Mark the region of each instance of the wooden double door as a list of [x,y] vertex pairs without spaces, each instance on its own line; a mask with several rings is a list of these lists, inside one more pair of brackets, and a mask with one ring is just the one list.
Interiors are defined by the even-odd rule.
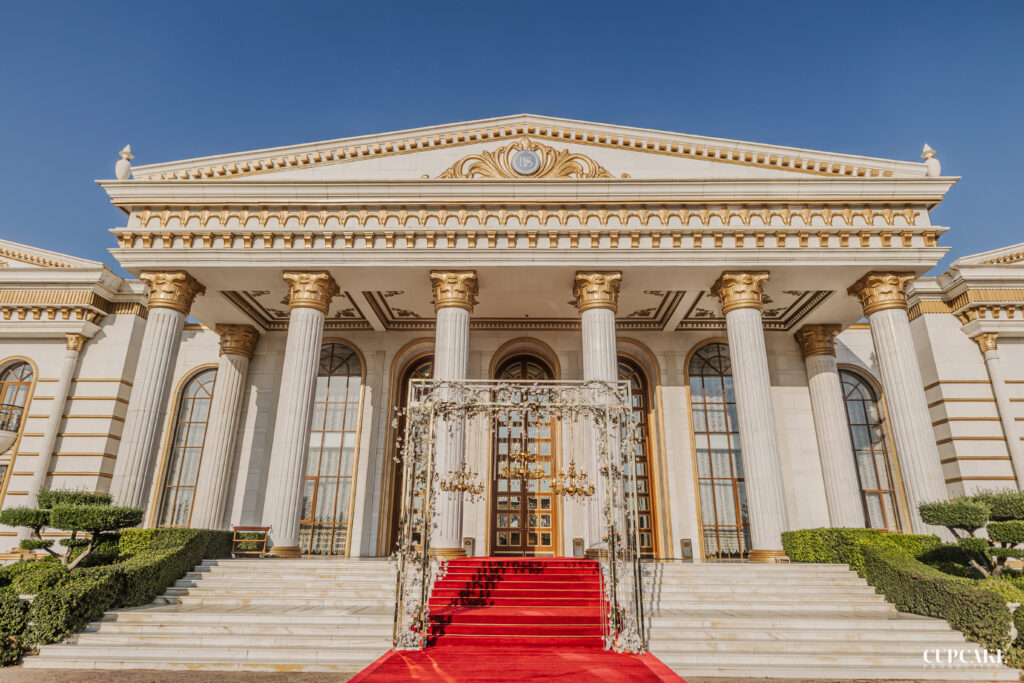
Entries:
[[[490,501],[491,555],[554,556],[557,548],[558,512],[557,500],[551,491],[551,479],[555,466],[555,424],[551,415],[543,411],[511,411],[506,415],[495,418],[493,425],[492,451],[493,457],[489,497]],[[504,362],[496,374],[497,380],[549,380],[554,377],[549,367],[537,358],[523,355],[514,357]],[[520,452],[532,454],[537,468],[546,475],[539,479],[527,479],[501,476],[502,469],[517,465],[511,456]]]

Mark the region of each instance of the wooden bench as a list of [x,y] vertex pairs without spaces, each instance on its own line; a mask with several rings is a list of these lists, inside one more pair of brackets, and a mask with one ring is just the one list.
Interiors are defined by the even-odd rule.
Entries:
[[[270,527],[262,526],[234,526],[231,551],[233,556],[246,555],[264,556],[267,552],[268,535]],[[258,544],[258,549],[252,550],[239,550],[238,548],[240,543],[245,543]],[[260,536],[245,537],[257,534]]]

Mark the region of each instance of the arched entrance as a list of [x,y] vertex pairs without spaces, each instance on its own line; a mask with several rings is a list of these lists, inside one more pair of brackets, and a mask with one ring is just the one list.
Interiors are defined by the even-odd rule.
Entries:
[[[433,355],[429,354],[415,359],[408,364],[402,376],[399,387],[399,398],[398,409],[394,433],[399,435],[404,433],[405,419],[403,413],[408,401],[409,381],[416,379],[431,379],[433,375]],[[403,483],[403,467],[401,463],[396,463],[392,487],[390,521],[385,555],[389,554],[396,548],[401,524],[401,514]],[[396,457],[399,449],[395,447]]]
[[[493,425],[493,461],[490,500],[491,553],[495,555],[550,556],[556,554],[558,522],[557,502],[551,491],[551,474],[554,468],[554,426],[552,417],[544,412],[528,412],[510,411],[507,415],[496,418]],[[507,359],[498,366],[495,380],[552,380],[554,375],[548,365],[535,356],[523,354]],[[548,475],[542,479],[525,481],[501,476],[501,468],[515,464],[509,456],[522,451],[535,455],[537,465]]]

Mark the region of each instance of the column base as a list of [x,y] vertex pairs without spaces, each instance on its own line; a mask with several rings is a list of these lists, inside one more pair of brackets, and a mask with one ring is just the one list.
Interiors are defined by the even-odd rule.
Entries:
[[302,556],[300,548],[297,546],[274,546],[269,549],[269,554],[272,556],[282,558],[299,558]]
[[467,556],[464,548],[459,547],[457,548],[431,548],[430,551],[431,555],[439,559],[445,560],[452,559],[463,558]]
[[790,560],[783,550],[750,550],[748,558],[751,563],[788,563]]

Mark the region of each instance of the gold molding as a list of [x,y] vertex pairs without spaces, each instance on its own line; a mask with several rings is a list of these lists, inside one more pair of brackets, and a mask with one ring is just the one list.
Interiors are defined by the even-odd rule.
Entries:
[[997,341],[998,335],[995,333],[982,333],[975,336],[973,339],[978,345],[983,354],[988,351],[997,351]]
[[75,268],[73,264],[44,257],[9,248],[0,247],[0,256],[21,262],[42,267],[65,268]]
[[874,272],[869,272],[848,288],[848,294],[856,298],[861,302],[865,316],[869,316],[876,312],[891,309],[900,309],[907,310],[906,286],[916,278],[913,273],[900,272],[896,273]]
[[740,165],[781,169],[808,175],[839,177],[893,177],[893,170],[766,151],[745,150],[734,147],[736,143],[720,146],[709,140],[705,143],[684,142],[544,124],[509,123],[504,125],[403,138],[396,138],[374,143],[356,144],[302,153],[265,158],[253,158],[235,162],[136,176],[143,180],[201,180],[247,176],[279,170],[338,163],[375,156],[391,156],[411,153],[423,149],[465,146],[495,139],[530,136],[602,148],[627,149],[669,156]]
[[259,333],[253,326],[245,324],[217,324],[215,330],[219,337],[219,355],[239,355],[248,359],[252,358],[255,346],[259,337]]
[[983,261],[984,264],[993,264],[997,265],[1002,264],[1010,264],[1024,262],[1024,251],[1019,251]]
[[340,293],[340,289],[337,283],[327,271],[312,271],[308,272],[296,271],[285,271],[282,276],[289,285],[289,309],[302,308],[312,308],[321,312],[326,315],[332,299]]
[[69,333],[64,336],[66,336],[66,348],[71,351],[80,352],[88,338],[84,334]]
[[[608,178],[613,178],[612,174],[594,160],[584,155],[570,152],[567,148],[559,151],[552,147],[526,138],[522,138],[491,152],[485,150],[480,153],[465,156],[439,175],[438,179],[471,179],[480,178],[533,179]],[[540,160],[538,168],[530,174],[521,174],[512,167],[512,159],[515,152],[528,151],[536,153]],[[629,178],[628,174],[624,174],[623,178]],[[429,174],[422,177],[429,178]]]
[[841,330],[841,326],[837,324],[809,324],[801,327],[794,335],[801,349],[802,354],[805,359],[818,355],[836,356],[836,338]]
[[148,299],[148,308],[168,308],[188,315],[196,296],[206,293],[206,288],[184,271],[145,271],[139,274],[139,279],[148,283],[150,287]]
[[477,275],[475,271],[431,271],[429,275],[432,284],[435,314],[442,308],[456,307],[464,309],[472,313],[479,290]]
[[764,284],[769,280],[770,274],[764,271],[756,272],[733,272],[727,271],[722,273],[713,285],[711,291],[720,298],[723,312],[726,315],[735,310],[746,308],[754,308],[762,312],[762,297]]
[[580,314],[592,309],[608,309],[616,313],[622,276],[621,271],[595,272],[579,272],[575,274],[573,293]]

